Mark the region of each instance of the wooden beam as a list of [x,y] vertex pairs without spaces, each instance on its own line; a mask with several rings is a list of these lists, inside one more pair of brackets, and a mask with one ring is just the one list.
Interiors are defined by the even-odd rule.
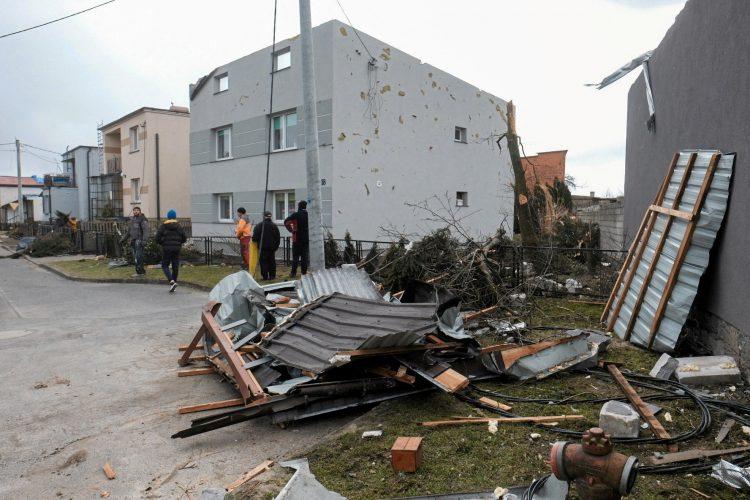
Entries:
[[512,407],[499,402],[493,399],[486,397],[479,397],[479,401],[484,404],[504,411],[511,411]]
[[484,423],[495,421],[499,424],[530,423],[555,422],[567,420],[579,420],[584,419],[584,415],[559,415],[555,416],[535,416],[521,417],[499,418],[476,418],[460,419],[437,421],[426,421],[418,424],[427,427],[439,427],[455,425],[462,425]]
[[[671,436],[664,428],[661,423],[653,414],[645,402],[641,398],[635,390],[624,377],[617,366],[612,364],[607,364],[606,367],[612,377],[620,387],[634,408],[639,414],[648,424],[653,434],[660,439],[669,439]],[[677,451],[677,443],[668,445],[669,451]]]
[[396,371],[391,370],[385,367],[375,367],[368,369],[369,372],[385,377],[392,378],[406,384],[413,385],[416,381],[416,377],[412,375],[409,375],[404,372]]
[[215,373],[215,369],[212,367],[203,367],[205,368],[200,368],[181,370],[177,372],[178,377],[184,377],[200,375],[211,374]]
[[684,219],[689,221],[693,219],[693,214],[689,212],[664,207],[656,205],[650,205],[649,210],[661,213],[667,215],[676,217]]
[[659,303],[655,312],[654,317],[649,333],[648,348],[651,349],[657,332],[661,322],[669,299],[676,284],[678,275],[690,245],[697,223],[696,219],[701,211],[715,172],[722,155],[717,153],[713,155],[710,161],[693,209],[694,218],[688,222],[686,230],[669,274]]
[[226,400],[181,407],[177,410],[179,414],[184,414],[197,412],[231,407],[238,406],[242,406],[244,403],[240,397],[239,398]]
[[[206,329],[204,325],[201,326],[188,346],[180,346],[180,351],[184,351],[177,363],[181,366],[185,366],[189,363],[189,359],[193,351],[199,348],[203,349],[203,346],[199,344],[200,340],[206,336]],[[221,303],[214,301],[210,301],[202,307],[202,314],[209,313],[212,317],[216,315],[221,305]]]
[[652,457],[651,460],[652,464],[657,465],[667,464],[694,460],[737,453],[742,453],[750,450],[750,446],[744,446],[735,448],[715,450],[699,449],[694,449],[681,452],[671,453]]
[[494,306],[488,307],[476,312],[464,315],[463,321],[467,323],[476,319],[480,317],[491,313],[499,309],[501,305],[496,305]]
[[[636,273],[637,268],[646,246],[656,219],[656,213],[647,210],[642,223],[642,228],[637,235],[632,244],[609,299],[602,317],[603,322],[610,308],[616,301],[615,309],[609,317],[609,321],[607,325],[607,330],[612,331],[633,279]],[[655,205],[661,205],[663,201],[671,179],[677,164],[679,157],[679,153],[675,153],[666,175],[654,202]],[[619,299],[617,299],[617,294],[620,289],[620,285],[627,274]],[[630,267],[631,273],[626,272]]]
[[243,484],[264,472],[271,468],[275,462],[272,460],[267,460],[262,463],[249,471],[236,480],[226,487],[227,492],[231,493],[234,490]]
[[[180,345],[178,349],[181,352],[183,352],[189,349],[190,347],[191,346],[187,344],[185,345]],[[197,350],[203,350],[204,346],[202,344],[198,344],[192,349]]]
[[503,363],[503,367],[507,369],[520,359],[527,356],[531,355],[552,347],[563,344],[572,342],[576,340],[579,336],[572,336],[540,342],[524,346],[507,349],[501,349],[499,355]]
[[[638,316],[644,299],[649,287],[651,280],[656,269],[665,243],[668,237],[674,218],[668,215],[665,226],[660,236],[654,251],[653,257],[642,283],[635,302],[632,308],[631,313],[624,335],[624,341],[629,339]],[[697,157],[697,153],[691,153],[673,201],[672,208],[677,209],[680,203],[692,171],[695,161]],[[654,215],[656,220],[659,215]]]

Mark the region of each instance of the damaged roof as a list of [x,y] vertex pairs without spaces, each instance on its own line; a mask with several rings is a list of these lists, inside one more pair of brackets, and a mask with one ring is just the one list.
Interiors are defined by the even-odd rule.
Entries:
[[343,351],[412,345],[437,329],[436,303],[422,303],[402,304],[349,296],[337,292],[319,298],[291,315],[288,320],[277,327],[259,344],[262,350],[284,364],[316,373],[320,373],[334,366],[335,360],[334,356]]
[[364,269],[357,269],[355,265],[345,266],[338,268],[330,268],[303,275],[299,281],[294,281],[298,297],[303,304],[309,303],[322,296],[337,292],[349,296],[382,301],[382,297],[372,280]]

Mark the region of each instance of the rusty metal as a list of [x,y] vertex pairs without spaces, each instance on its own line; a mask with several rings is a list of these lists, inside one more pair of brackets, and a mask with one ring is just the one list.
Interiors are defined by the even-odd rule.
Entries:
[[550,461],[553,474],[559,479],[574,483],[579,496],[583,500],[616,500],[631,492],[637,476],[637,457],[629,456],[614,451],[610,435],[600,428],[594,427],[583,433],[582,444],[566,442],[555,442],[550,453]]

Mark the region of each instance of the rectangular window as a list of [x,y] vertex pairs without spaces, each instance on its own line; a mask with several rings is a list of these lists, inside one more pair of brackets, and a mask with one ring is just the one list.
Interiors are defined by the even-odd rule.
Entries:
[[228,90],[229,83],[228,78],[228,73],[223,74],[215,77],[215,92],[217,93],[222,92]]
[[283,220],[294,212],[296,206],[295,195],[294,191],[274,192],[273,213],[273,219],[278,222],[283,222]]
[[272,125],[273,129],[272,140],[273,151],[278,151],[296,148],[297,123],[297,113],[294,111],[288,113],[277,115],[272,117]]
[[279,71],[287,68],[291,66],[291,53],[289,48],[282,50],[277,52],[273,54],[274,63],[273,65],[274,71]]
[[139,178],[131,178],[131,202],[136,203],[141,202],[141,182]]
[[455,142],[467,143],[467,132],[466,128],[457,126],[456,125],[455,130],[454,138]]
[[456,206],[459,207],[467,207],[468,205],[468,193],[466,192],[456,192]]
[[231,158],[231,127],[224,127],[226,128],[217,129],[215,133],[216,135],[216,159],[218,160]]
[[218,197],[218,218],[220,222],[233,222],[232,215],[233,215],[232,206],[232,194],[219,194]]
[[130,147],[130,152],[134,152],[139,150],[138,127],[139,126],[134,126],[129,129]]

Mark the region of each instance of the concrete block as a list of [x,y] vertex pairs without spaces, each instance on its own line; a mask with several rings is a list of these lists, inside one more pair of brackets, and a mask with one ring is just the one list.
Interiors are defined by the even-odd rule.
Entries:
[[688,385],[709,385],[732,384],[741,382],[741,374],[735,359],[730,356],[705,356],[703,357],[696,357],[676,358],[678,365],[675,375],[679,382]]
[[599,421],[599,427],[603,429],[614,437],[638,437],[640,428],[640,417],[636,411],[628,404],[617,401],[610,401],[604,404],[600,412]]
[[653,377],[665,380],[669,380],[678,366],[678,361],[665,352],[657,361],[649,374],[652,378]]

